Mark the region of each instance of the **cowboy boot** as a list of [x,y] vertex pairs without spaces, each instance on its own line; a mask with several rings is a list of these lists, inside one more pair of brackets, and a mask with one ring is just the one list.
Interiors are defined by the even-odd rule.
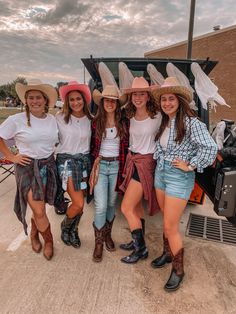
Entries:
[[115,218],[115,216],[111,222],[107,221],[106,220],[105,228],[106,226],[105,231],[105,245],[107,250],[110,251],[115,251],[116,249],[115,250],[115,245],[111,237],[111,233],[113,224]]
[[[128,243],[120,244],[120,246],[119,247],[124,250],[130,251],[135,249],[134,246],[133,240],[132,240]],[[143,233],[144,236],[145,234],[145,219],[142,218],[140,219],[141,221]]]
[[46,230],[43,232],[40,231],[41,234],[43,238],[45,243],[44,246],[43,252],[44,256],[47,260],[50,260],[53,256],[53,239],[52,234],[50,228],[50,224],[49,224]]
[[164,232],[163,235],[163,251],[162,255],[158,257],[151,262],[151,266],[154,268],[161,268],[168,263],[171,263],[172,261],[171,251],[169,245],[168,239],[166,238],[165,237]]
[[148,251],[146,247],[142,229],[136,229],[131,232],[134,244],[135,249],[134,250],[130,255],[125,257],[120,260],[125,263],[132,264],[138,262],[139,259],[146,259],[148,256]]
[[75,248],[79,248],[81,245],[81,243],[78,232],[78,225],[83,214],[83,212],[81,212],[72,219],[74,220],[70,230],[69,237],[69,241],[71,245]]
[[31,231],[30,235],[31,241],[32,250],[37,253],[39,253],[41,251],[42,247],[42,245],[39,238],[39,233],[37,227],[33,218],[31,218]]
[[95,235],[95,246],[93,254],[93,261],[97,262],[101,262],[103,253],[103,246],[105,235],[105,231],[106,225],[103,226],[100,230],[96,228],[95,224],[93,222],[93,226]]
[[70,239],[70,235],[71,229],[75,220],[74,218],[70,218],[66,215],[61,223],[61,238],[64,243],[69,246],[70,245],[71,245]]
[[168,291],[168,292],[177,290],[179,287],[181,282],[182,282],[184,275],[184,267],[183,262],[184,254],[184,250],[182,247],[174,257],[172,254],[172,270],[169,278],[167,282],[164,287],[165,290]]

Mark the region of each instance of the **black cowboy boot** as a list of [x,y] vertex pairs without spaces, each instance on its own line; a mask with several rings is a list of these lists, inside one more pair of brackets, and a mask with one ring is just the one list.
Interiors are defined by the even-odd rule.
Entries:
[[103,245],[105,237],[106,227],[106,225],[104,225],[101,229],[97,229],[94,223],[93,222],[93,226],[95,235],[95,246],[93,254],[93,261],[97,262],[101,262],[102,261],[103,249]]
[[105,245],[107,250],[110,251],[114,251],[116,250],[115,247],[114,241],[112,239],[111,234],[113,223],[115,218],[115,216],[111,222],[107,221],[106,220],[105,228],[106,226],[105,231]]
[[[120,246],[119,247],[124,250],[131,251],[135,249],[134,246],[133,240],[132,240],[128,243],[120,244]],[[145,219],[142,218],[140,219],[141,221],[143,233],[144,236],[145,234]]]
[[125,263],[132,264],[138,262],[139,259],[146,259],[148,256],[148,251],[146,247],[142,229],[136,229],[131,232],[134,244],[135,249],[134,250],[130,255],[125,257],[120,260]]
[[67,245],[71,245],[70,240],[70,232],[72,227],[75,220],[74,218],[70,218],[66,215],[62,222],[61,223],[61,238],[63,242]]
[[81,243],[78,232],[78,227],[81,217],[83,214],[83,212],[80,213],[74,217],[73,218],[74,221],[73,221],[69,234],[69,241],[70,243],[73,247],[78,248],[81,246]]
[[170,249],[168,240],[165,236],[163,232],[163,251],[162,255],[158,257],[151,262],[151,266],[154,268],[161,268],[165,265],[172,262],[171,250]]
[[175,256],[172,256],[172,270],[169,278],[167,282],[164,287],[165,290],[169,292],[177,290],[179,287],[181,282],[182,282],[184,275],[184,266],[183,264],[184,250],[182,247]]

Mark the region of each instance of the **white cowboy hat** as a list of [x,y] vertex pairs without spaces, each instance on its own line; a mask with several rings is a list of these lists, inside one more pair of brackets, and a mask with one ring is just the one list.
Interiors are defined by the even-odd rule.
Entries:
[[47,96],[49,101],[48,103],[49,107],[54,107],[55,104],[58,98],[58,95],[56,89],[51,85],[42,83],[40,80],[36,79],[31,79],[33,80],[29,80],[27,85],[25,85],[21,83],[17,82],[15,88],[16,92],[22,103],[26,105],[25,93],[28,91],[33,90],[39,91],[43,93]]
[[121,106],[125,104],[127,99],[127,95],[125,95],[119,96],[119,94],[116,86],[112,85],[106,85],[106,86],[102,92],[102,94],[99,90],[95,89],[93,92],[93,99],[96,104],[99,105],[101,104],[101,100],[104,98],[114,99],[118,100]]

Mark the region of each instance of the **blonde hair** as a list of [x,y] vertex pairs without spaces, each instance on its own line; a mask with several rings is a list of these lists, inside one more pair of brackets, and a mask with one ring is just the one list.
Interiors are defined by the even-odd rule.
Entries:
[[[26,101],[25,108],[27,120],[27,124],[30,128],[31,127],[30,118],[30,110],[28,105],[27,102],[28,93],[33,90],[30,90],[25,93],[25,103]],[[48,113],[49,109],[49,99],[47,95],[41,91],[37,90],[39,92],[40,92],[46,101],[45,107],[44,110],[45,113]]]

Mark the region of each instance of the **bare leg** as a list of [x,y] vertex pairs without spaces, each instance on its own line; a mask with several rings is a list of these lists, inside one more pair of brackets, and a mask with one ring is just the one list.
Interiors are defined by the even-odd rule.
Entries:
[[49,221],[46,213],[45,202],[43,201],[36,201],[33,199],[32,190],[28,191],[27,200],[31,208],[33,213],[33,217],[35,221],[37,227],[39,231],[45,231],[47,228],[49,224]]
[[82,190],[76,191],[74,189],[72,178],[73,177],[70,177],[68,178],[67,191],[72,201],[72,204],[68,207],[67,211],[67,215],[69,218],[73,218],[74,217],[83,211],[84,203],[84,194]]

